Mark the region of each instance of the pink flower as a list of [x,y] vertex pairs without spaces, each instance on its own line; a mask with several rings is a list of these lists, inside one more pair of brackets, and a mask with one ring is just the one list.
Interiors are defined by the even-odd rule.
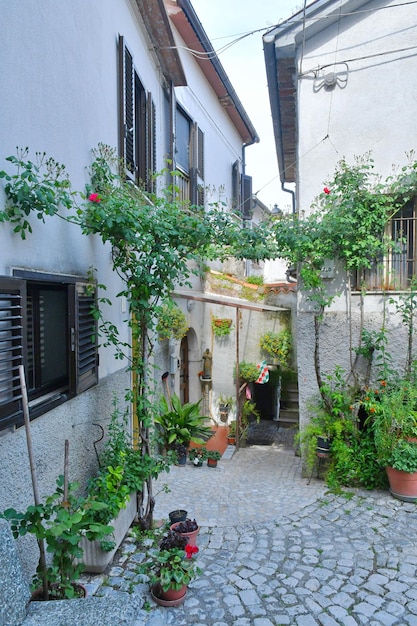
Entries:
[[102,201],[97,193],[91,193],[88,198],[89,201],[96,203],[100,203]]
[[331,193],[329,188],[328,187],[324,187],[323,192],[328,195],[329,194]]

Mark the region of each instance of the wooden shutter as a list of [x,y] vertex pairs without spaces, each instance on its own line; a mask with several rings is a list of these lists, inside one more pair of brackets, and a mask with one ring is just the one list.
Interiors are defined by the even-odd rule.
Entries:
[[75,353],[75,390],[77,394],[82,392],[98,383],[98,356],[97,333],[97,323],[93,314],[93,310],[96,306],[96,292],[92,288],[91,284],[83,283],[76,283],[74,290],[74,323],[72,343],[72,348]]
[[240,170],[240,163],[237,159],[232,166],[232,209],[240,210],[241,187]]
[[127,175],[131,177],[135,177],[136,162],[135,157],[135,93],[134,74],[133,59],[128,49],[125,45],[123,36],[120,35],[118,51],[119,57],[119,150],[121,159],[125,162]]
[[191,167],[190,174],[191,184],[191,203],[200,206],[204,206],[204,134],[197,124],[198,123],[193,123],[191,127],[190,143]]
[[156,112],[155,105],[152,99],[152,95],[148,91],[147,98],[147,113],[146,117],[147,133],[146,132],[147,140],[146,151],[147,155],[146,162],[146,187],[147,191],[151,192],[155,191],[155,181],[153,175],[156,171]]
[[197,130],[197,172],[200,179],[204,182],[204,133],[199,127]]
[[19,365],[23,364],[23,358],[25,347],[26,292],[25,281],[11,278],[0,278],[0,428],[4,428],[13,424],[21,424],[23,420],[21,401],[21,394],[19,374]]
[[252,206],[252,177],[244,174],[243,179],[243,190],[242,207],[242,211],[241,211],[243,219],[249,220],[252,219],[252,213],[253,215]]

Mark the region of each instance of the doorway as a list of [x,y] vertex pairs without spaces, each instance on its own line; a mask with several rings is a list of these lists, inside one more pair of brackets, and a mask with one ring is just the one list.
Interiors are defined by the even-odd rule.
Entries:
[[188,337],[186,336],[181,340],[180,351],[180,398],[181,404],[189,403],[189,352]]

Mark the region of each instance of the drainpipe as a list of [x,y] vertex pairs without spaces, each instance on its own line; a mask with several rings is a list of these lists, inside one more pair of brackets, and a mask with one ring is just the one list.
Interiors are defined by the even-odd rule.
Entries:
[[[241,188],[241,198],[243,202],[244,187],[244,183],[243,185],[244,178],[246,171],[246,162],[245,151],[247,147],[259,142],[259,137],[255,136],[250,142],[243,144],[242,149],[242,165]],[[246,259],[245,264],[245,277],[249,276],[250,272],[250,261]],[[249,220],[243,220],[243,228],[247,227],[246,222],[249,222]]]
[[285,187],[285,182],[282,182],[281,187],[282,191],[291,194],[292,198],[292,212],[294,216],[296,211],[295,202],[295,192],[292,190]]

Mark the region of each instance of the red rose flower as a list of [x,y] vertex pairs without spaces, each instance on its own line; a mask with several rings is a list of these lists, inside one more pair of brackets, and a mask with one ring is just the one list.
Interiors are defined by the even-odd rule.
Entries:
[[88,198],[89,201],[96,203],[100,203],[102,201],[97,193],[91,193]]
[[329,193],[330,195],[330,189],[328,187],[324,187],[323,192],[328,195]]

